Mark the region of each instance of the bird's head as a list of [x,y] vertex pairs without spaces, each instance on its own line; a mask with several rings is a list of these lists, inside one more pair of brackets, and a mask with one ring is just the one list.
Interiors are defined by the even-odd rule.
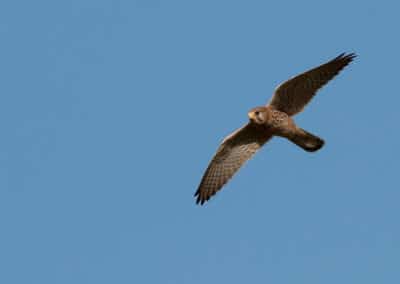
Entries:
[[267,119],[267,112],[265,107],[257,107],[252,109],[248,112],[248,116],[251,122],[258,124],[265,124]]

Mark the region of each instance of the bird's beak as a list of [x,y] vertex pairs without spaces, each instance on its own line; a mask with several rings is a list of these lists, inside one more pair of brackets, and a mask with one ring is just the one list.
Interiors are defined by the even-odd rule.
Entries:
[[250,112],[249,111],[248,116],[250,120],[255,120],[255,116],[254,112]]

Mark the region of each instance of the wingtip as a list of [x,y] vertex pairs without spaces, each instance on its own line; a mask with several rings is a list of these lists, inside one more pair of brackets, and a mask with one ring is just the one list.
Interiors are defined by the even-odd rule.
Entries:
[[210,196],[203,196],[200,194],[200,190],[197,190],[195,194],[194,193],[194,197],[197,197],[195,203],[197,204],[195,205],[203,206],[210,198]]
[[194,197],[198,197],[196,199],[196,205],[203,205],[205,201],[204,200],[203,198],[202,200],[200,193],[200,189],[199,189],[195,192]]
[[204,206],[202,205],[206,202],[205,201],[204,199],[201,199],[198,197],[195,203],[197,204],[195,205]]
[[333,60],[347,60],[351,61],[358,56],[356,53],[352,52],[347,54],[348,53],[344,52],[340,54]]
[[335,60],[340,59],[344,57],[346,54],[345,52],[344,52],[340,54],[333,59]]
[[203,206],[208,199],[204,198],[201,198],[200,195],[199,195],[196,200],[196,205]]
[[353,52],[348,54],[344,57],[350,60],[351,61],[358,56],[356,53]]

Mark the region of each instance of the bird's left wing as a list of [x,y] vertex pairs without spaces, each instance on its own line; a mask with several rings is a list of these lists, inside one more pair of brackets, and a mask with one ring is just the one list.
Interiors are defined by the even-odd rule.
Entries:
[[248,124],[232,133],[224,139],[211,161],[202,179],[198,189],[195,194],[197,197],[196,203],[204,204],[212,196],[224,186],[228,181],[239,169],[242,165],[254,155],[256,151],[264,145],[272,136],[266,129],[256,125],[249,123]]
[[269,104],[278,110],[285,112],[290,116],[302,111],[306,104],[311,100],[318,90],[332,79],[346,66],[357,56],[354,53],[348,54],[343,53],[330,61],[313,69],[307,71],[290,79],[278,86]]

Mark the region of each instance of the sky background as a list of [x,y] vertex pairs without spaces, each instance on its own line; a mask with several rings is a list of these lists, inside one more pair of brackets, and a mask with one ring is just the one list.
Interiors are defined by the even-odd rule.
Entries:
[[[75,283],[183,283],[275,283],[279,284],[396,283],[400,282],[399,165],[399,120],[400,5],[394,1],[275,1],[92,0],[40,1],[0,1],[0,130],[0,283],[38,283],[42,284]],[[325,139],[326,145],[320,152],[310,154],[282,139],[275,138],[255,156],[224,189],[203,207],[196,206],[193,196],[206,166],[223,137],[247,122],[247,110],[266,103],[277,85],[291,76],[329,60],[343,52],[355,52],[360,56],[317,95],[304,112],[296,117],[297,124]]]

